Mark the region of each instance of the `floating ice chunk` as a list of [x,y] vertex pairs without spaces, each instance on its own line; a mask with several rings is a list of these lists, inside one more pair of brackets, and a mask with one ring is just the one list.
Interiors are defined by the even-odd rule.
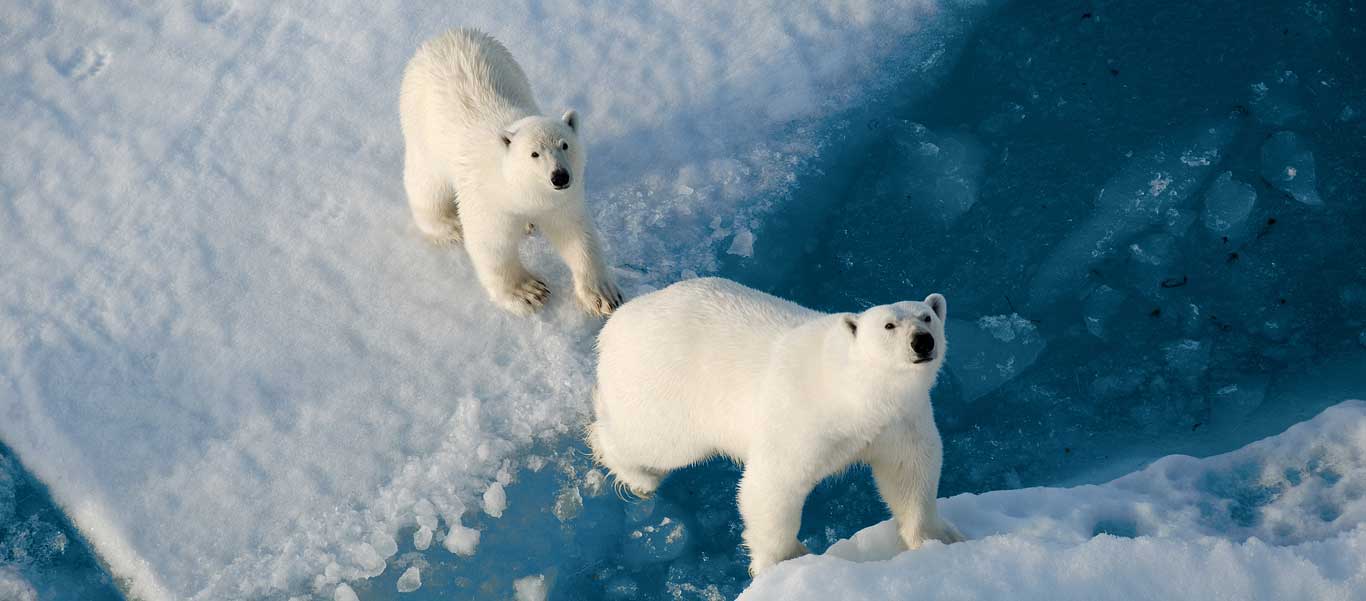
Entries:
[[1106,335],[1106,324],[1119,310],[1125,299],[1125,294],[1107,285],[1100,285],[1087,296],[1084,302],[1084,315],[1085,327],[1091,335],[1104,339]]
[[1243,127],[1242,114],[1235,114],[1198,124],[1184,136],[1160,140],[1152,147],[1130,160],[1099,191],[1092,215],[1063,239],[1041,266],[1030,285],[1030,307],[1040,308],[1076,287],[1087,275],[1091,266],[1112,256],[1144,231],[1154,226],[1164,225],[1173,233],[1181,233],[1194,215],[1190,207],[1192,195],[1209,173],[1223,158],[1226,146]]
[[538,574],[518,579],[513,583],[516,601],[546,601],[548,594],[548,586],[544,575]]
[[739,229],[734,235],[732,242],[727,251],[728,254],[746,257],[753,257],[753,246],[756,239],[755,235],[748,229]]
[[606,478],[605,474],[600,470],[596,469],[592,469],[584,474],[583,490],[591,497],[595,497],[601,495],[604,489]]
[[451,526],[444,539],[443,546],[446,550],[457,555],[469,556],[474,554],[480,539],[480,531],[457,523]]
[[1205,196],[1205,205],[1203,213],[1203,223],[1209,231],[1233,239],[1240,238],[1245,229],[1246,222],[1256,200],[1256,193],[1251,185],[1234,180],[1231,172],[1223,172],[1211,185]]
[[1364,330],[1359,334],[1358,341],[1361,346],[1366,347],[1366,330]]
[[1360,113],[1350,105],[1345,105],[1338,115],[1338,121],[1345,123],[1349,123],[1355,120]]
[[1130,245],[1128,249],[1131,257],[1135,262],[1152,267],[1161,267],[1171,264],[1177,255],[1177,246],[1175,238],[1167,234],[1154,234]]
[[686,548],[689,538],[689,532],[684,524],[669,517],[663,517],[662,519],[645,524],[628,533],[625,547],[629,550],[628,555],[640,561],[647,563],[665,562],[678,558]]
[[1261,150],[1261,174],[1272,186],[1288,194],[1301,203],[1312,206],[1321,205],[1323,201],[1316,190],[1315,164],[1313,154],[1299,136],[1290,131],[1283,131],[1275,134],[1264,143]]
[[386,563],[386,559],[377,552],[374,547],[367,543],[361,543],[352,546],[350,550],[351,558],[363,576],[368,577],[376,576],[384,571]]
[[434,535],[433,529],[425,525],[421,525],[414,533],[413,538],[413,545],[418,550],[425,550],[429,548]]
[[953,352],[949,354],[949,369],[959,380],[965,400],[974,400],[996,389],[1032,365],[1046,345],[1034,324],[1017,314],[995,316],[986,316],[974,321],[950,319],[946,329],[947,336],[952,340]]
[[421,586],[421,576],[419,568],[415,566],[409,566],[397,580],[396,588],[399,593],[409,593],[418,590]]
[[890,176],[879,182],[876,193],[887,202],[910,205],[921,216],[944,227],[950,226],[976,203],[983,166],[983,152],[979,143],[973,136],[959,133],[935,133],[919,123],[899,122],[896,126],[896,146],[897,152]]
[[561,523],[565,523],[577,517],[583,508],[583,499],[578,487],[571,484],[562,489],[558,495],[552,508],[552,512]]
[[489,485],[482,497],[484,512],[495,518],[500,518],[507,507],[506,493],[502,483],[495,481]]
[[415,504],[414,509],[417,524],[422,528],[426,528],[430,531],[435,531],[438,526],[438,519],[436,515],[436,510],[432,503],[426,499],[422,499]]
[[333,600],[336,601],[359,601],[358,596],[350,586],[344,583],[339,585],[334,589]]
[[370,539],[370,544],[380,556],[387,559],[397,553],[398,546],[394,538],[389,534],[380,530],[372,531]]

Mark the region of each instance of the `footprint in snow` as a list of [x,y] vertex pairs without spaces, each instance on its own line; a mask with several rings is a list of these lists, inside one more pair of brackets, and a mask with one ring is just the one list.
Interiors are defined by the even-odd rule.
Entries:
[[48,55],[49,62],[57,72],[70,79],[78,81],[100,74],[109,63],[110,57],[108,53],[103,51],[86,47],[80,47],[64,55],[52,50]]

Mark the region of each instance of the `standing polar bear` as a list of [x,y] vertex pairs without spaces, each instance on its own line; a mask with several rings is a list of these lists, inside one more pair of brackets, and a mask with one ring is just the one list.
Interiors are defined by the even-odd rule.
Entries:
[[931,538],[949,543],[965,540],[953,526],[938,516],[936,502],[943,448],[933,418],[929,395],[944,359],[946,301],[942,295],[870,308],[860,314],[823,314],[719,278],[687,280],[628,302],[607,321],[598,339],[599,359],[594,422],[588,427],[588,440],[597,460],[610,469],[619,482],[641,496],[652,494],[665,473],[721,454],[745,463],[738,498],[753,574],[808,551],[796,538],[804,499],[819,481],[857,461],[871,465],[880,494],[895,516],[903,543],[912,550]]
[[603,261],[599,243],[585,205],[583,177],[586,151],[577,137],[581,122],[573,109],[558,119],[541,116],[526,76],[505,47],[488,35],[472,29],[455,29],[424,43],[409,62],[400,89],[401,124],[406,146],[404,182],[414,221],[426,237],[440,243],[464,243],[478,278],[494,302],[508,311],[528,315],[543,306],[550,292],[544,283],[524,267],[519,256],[520,241],[533,226],[543,232],[571,269],[578,302],[590,313],[608,315],[623,301]]

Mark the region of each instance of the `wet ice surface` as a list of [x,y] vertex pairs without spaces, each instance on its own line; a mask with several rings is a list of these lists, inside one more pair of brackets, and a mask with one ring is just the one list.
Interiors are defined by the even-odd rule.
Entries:
[[[640,64],[642,36],[578,48],[587,56],[629,56],[545,105],[589,102],[609,118],[596,132],[593,163],[603,194],[596,206],[627,282],[643,288],[714,271],[821,309],[845,310],[942,291],[950,298],[950,361],[934,400],[947,451],[941,495],[1107,481],[1173,452],[1209,455],[1267,437],[1346,398],[1366,396],[1361,365],[1366,362],[1366,205],[1360,194],[1365,94],[1360,7],[1346,3],[1204,3],[1200,6],[1100,2],[1083,7],[1022,4],[980,13],[946,13],[916,34],[892,27],[909,45],[869,93],[816,120],[810,114],[810,95],[871,49],[746,64],[735,80],[798,65],[820,65],[814,81],[716,89],[669,86],[690,56],[665,54],[670,65]],[[24,333],[58,349],[13,367],[20,374],[47,365],[52,381],[3,383],[39,396],[0,428],[50,479],[94,484],[118,512],[80,514],[159,526],[139,534],[102,531],[110,558],[130,549],[152,555],[151,571],[189,593],[226,590],[194,566],[223,567],[246,594],[279,588],[327,599],[710,599],[735,597],[749,584],[733,500],[738,470],[720,460],[670,476],[652,501],[621,502],[586,461],[573,435],[584,409],[590,327],[563,310],[536,324],[488,319],[490,308],[453,283],[469,276],[460,259],[412,243],[397,183],[396,124],[364,124],[392,111],[391,98],[372,93],[373,78],[394,78],[423,27],[344,42],[310,26],[340,15],[269,14],[228,3],[209,3],[190,14],[211,37],[191,38],[214,61],[215,40],[241,38],[243,57],[221,75],[238,94],[220,102],[209,83],[191,80],[213,118],[184,130],[173,148],[152,133],[136,139],[155,164],[142,196],[211,198],[200,213],[156,210],[126,217],[121,199],[59,177],[42,180],[82,202],[68,212],[39,210],[27,164],[6,163],[4,190],[28,190],[16,212],[60,252],[27,265],[33,278],[94,298],[52,301],[55,326]],[[1017,538],[903,554],[892,561],[971,573],[974,562],[1028,575],[1018,563],[1054,555],[1139,586],[1155,573],[1214,556],[1205,572],[1240,575],[1304,557],[1313,570],[1285,570],[1286,583],[1340,582],[1360,555],[1359,514],[1288,478],[1250,485],[1245,467],[1214,462],[1206,480],[1172,483],[1229,520],[1198,523],[1210,540],[1178,537],[1126,513],[1140,497],[1120,496],[1091,522],[1066,522],[1066,541],[1032,531],[1087,496],[1072,489],[994,493],[945,502],[975,537],[1014,530]],[[887,518],[865,469],[821,484],[807,502],[800,538],[817,552]],[[323,96],[320,107],[278,123],[286,81],[309,78],[252,49],[293,54],[316,43],[374,70],[362,77],[335,74],[365,119]],[[47,440],[42,411],[90,391],[120,392],[174,418],[169,429],[110,414]],[[86,91],[127,72],[103,45],[33,49],[36,80]],[[1285,490],[1304,497],[1284,507],[1324,509],[1330,528],[1295,539],[1259,526]],[[97,447],[112,419],[108,444],[143,441],[102,474],[52,460],[67,445]],[[330,167],[296,176],[257,155],[272,144],[355,167],[340,181]],[[702,71],[746,58],[725,31],[706,31]],[[515,49],[534,70],[585,59],[550,43]],[[118,258],[160,256],[165,249],[191,253],[169,279]],[[799,577],[838,586],[849,569],[806,559]],[[485,322],[516,351],[497,354],[461,335]],[[406,327],[411,316],[374,326],[373,305],[389,314],[446,316],[439,330]],[[203,510],[219,515],[274,515],[225,535]],[[5,566],[0,581],[64,592],[26,571]],[[540,25],[478,16],[488,26],[522,38]],[[431,274],[417,300],[393,301],[417,273]],[[127,173],[112,167],[93,188],[120,191]],[[413,356],[439,372],[413,380],[403,366]],[[302,248],[275,221],[304,219]],[[143,471],[175,473],[147,480],[160,495],[138,496]],[[648,94],[606,75],[629,69]],[[101,234],[68,247],[63,240],[84,227]],[[177,122],[177,115],[154,111],[137,123]],[[1334,476],[1307,463],[1294,468],[1325,482]],[[150,308],[148,316],[125,324],[126,307]],[[89,340],[76,336],[92,321],[106,333]],[[280,190],[318,203],[278,204]],[[918,575],[891,576],[887,587],[911,586]],[[846,40],[878,37],[863,22]],[[1085,557],[1141,559],[1139,568]],[[763,142],[680,144],[676,140],[743,140]],[[78,487],[67,502],[100,498]],[[342,9],[344,20],[385,21]],[[261,487],[278,479],[303,488]],[[995,511],[1020,515],[1011,527]]]

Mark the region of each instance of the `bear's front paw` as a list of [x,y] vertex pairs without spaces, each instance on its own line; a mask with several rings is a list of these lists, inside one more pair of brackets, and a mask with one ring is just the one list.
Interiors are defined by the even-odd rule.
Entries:
[[750,577],[755,577],[768,568],[786,560],[810,554],[809,549],[799,541],[794,540],[785,548],[776,552],[759,552],[751,551],[752,555],[749,570]]
[[543,307],[549,296],[549,290],[545,283],[534,277],[528,276],[519,283],[513,286],[498,298],[499,304],[510,312],[521,315],[530,315]]
[[904,542],[909,549],[918,549],[926,540],[936,540],[946,544],[961,542],[967,540],[952,524],[941,518],[936,518],[929,523],[922,526],[917,532],[904,536]]
[[615,311],[624,301],[623,295],[612,281],[602,281],[594,283],[576,284],[576,295],[582,307],[591,314],[606,317]]

